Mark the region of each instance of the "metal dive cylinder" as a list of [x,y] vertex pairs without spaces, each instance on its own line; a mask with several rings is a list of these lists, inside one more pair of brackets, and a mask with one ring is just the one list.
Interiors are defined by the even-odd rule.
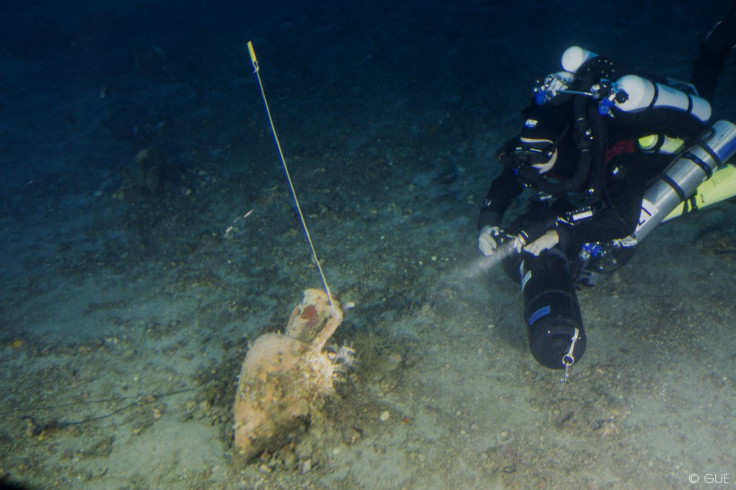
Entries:
[[669,108],[685,112],[697,118],[702,122],[706,122],[711,118],[712,110],[708,101],[698,96],[683,91],[671,86],[651,81],[636,75],[631,74],[622,77],[613,84],[618,90],[622,90],[627,95],[619,103],[617,99],[615,106],[625,112],[635,112],[653,108]]
[[736,125],[726,120],[720,120],[701,136],[697,142],[671,163],[656,182],[649,187],[644,196],[638,225],[633,234],[636,243],[640,242],[677,206],[692,195],[700,184],[709,178],[722,164],[736,153]]

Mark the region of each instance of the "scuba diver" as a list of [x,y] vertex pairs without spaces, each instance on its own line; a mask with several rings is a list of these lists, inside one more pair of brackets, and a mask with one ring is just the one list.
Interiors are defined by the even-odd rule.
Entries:
[[[587,341],[576,293],[577,284],[595,285],[601,273],[612,272],[630,258],[639,242],[660,222],[690,211],[707,200],[697,200],[701,185],[736,152],[736,126],[725,120],[710,126],[711,106],[690,84],[647,76],[624,69],[609,58],[575,46],[567,49],[562,57],[562,70],[547,76],[534,87],[532,104],[524,110],[520,131],[497,151],[497,158],[504,168],[491,185],[478,217],[478,247],[485,256],[499,254],[508,273],[520,281],[524,304],[524,314],[532,356],[543,366],[553,369],[565,369],[565,381],[568,368],[582,357]],[[503,227],[504,213],[526,188],[534,194],[524,212]],[[729,197],[736,192],[736,177],[729,182]]]

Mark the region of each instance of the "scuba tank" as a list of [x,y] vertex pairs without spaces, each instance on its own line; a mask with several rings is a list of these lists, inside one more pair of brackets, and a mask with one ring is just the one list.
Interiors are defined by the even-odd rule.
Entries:
[[694,195],[681,203],[662,220],[665,222],[696,210],[702,209],[722,201],[736,196],[736,166],[730,164],[726,164],[718,169],[711,177],[698,187]]
[[695,193],[699,185],[712,176],[715,171],[736,153],[736,125],[726,120],[720,120],[698,138],[695,144],[669,165],[656,182],[645,192],[638,225],[632,236],[636,243],[640,242],[680,204]]
[[666,108],[679,110],[691,115],[703,122],[707,122],[711,116],[711,106],[705,99],[670,86],[643,78],[637,75],[630,74],[620,78],[613,83],[613,90],[627,95],[623,97],[619,97],[614,100],[614,107],[625,112],[634,112],[654,108]]
[[571,73],[575,73],[584,63],[598,56],[598,54],[580,47],[578,46],[571,46],[564,51],[561,60],[561,65],[564,70]]

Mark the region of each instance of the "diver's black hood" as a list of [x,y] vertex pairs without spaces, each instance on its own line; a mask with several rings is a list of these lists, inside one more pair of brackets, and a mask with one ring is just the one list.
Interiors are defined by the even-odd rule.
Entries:
[[550,104],[546,104],[541,106],[537,105],[530,106],[523,110],[522,114],[524,121],[518,135],[523,139],[546,140],[555,144],[565,136],[569,131],[571,123],[569,114],[572,108],[558,106]]

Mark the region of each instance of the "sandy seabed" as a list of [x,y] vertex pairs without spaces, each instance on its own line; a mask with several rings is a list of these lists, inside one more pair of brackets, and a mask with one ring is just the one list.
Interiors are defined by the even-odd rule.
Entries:
[[[216,2],[173,9],[165,2],[138,2],[62,11],[50,4],[35,18],[21,6],[5,7],[4,26],[36,22],[37,36],[9,34],[3,65],[0,207],[0,385],[0,478],[34,488],[684,488],[710,477],[736,479],[736,371],[733,292],[736,269],[736,203],[731,201],[662,226],[644,243],[629,264],[595,288],[579,291],[589,348],[565,385],[557,373],[537,366],[528,351],[518,288],[497,269],[478,271],[475,222],[477,207],[497,169],[492,163],[494,151],[516,128],[532,80],[556,69],[560,52],[575,42],[677,78],[687,78],[699,43],[719,13],[718,2],[623,2],[620,11],[640,13],[621,19],[604,6],[579,9],[567,2],[548,2],[544,15],[528,16],[529,1],[514,7],[486,0],[455,7],[436,2],[397,7],[384,4],[229,8]],[[286,184],[243,42],[254,40],[265,86],[287,160],[330,285],[343,304],[354,303],[333,340],[353,346],[360,357],[322,413],[282,448],[244,467],[231,464],[231,413],[237,374],[250,342],[262,333],[282,329],[304,289],[320,285]],[[736,97],[721,89],[715,103],[716,118],[736,118]],[[736,86],[736,67],[730,60],[720,87]]]

